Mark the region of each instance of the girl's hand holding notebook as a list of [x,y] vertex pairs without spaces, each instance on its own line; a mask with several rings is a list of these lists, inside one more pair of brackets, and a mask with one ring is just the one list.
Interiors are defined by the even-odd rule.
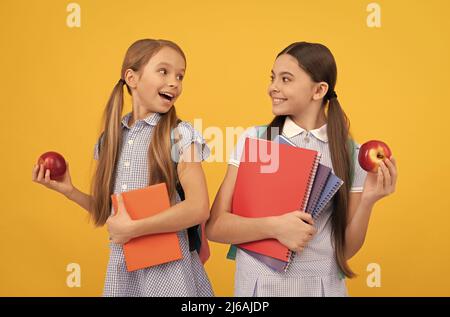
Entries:
[[301,252],[317,231],[314,226],[314,222],[311,215],[297,210],[297,211],[290,212],[280,216],[273,217],[274,236],[279,242],[292,251]]
[[122,195],[118,194],[116,197],[118,205],[117,212],[113,215],[109,217],[106,223],[108,232],[110,236],[110,240],[114,243],[119,244],[124,244],[131,240],[131,239],[135,237],[134,232],[135,224],[135,220],[132,220],[124,204]]

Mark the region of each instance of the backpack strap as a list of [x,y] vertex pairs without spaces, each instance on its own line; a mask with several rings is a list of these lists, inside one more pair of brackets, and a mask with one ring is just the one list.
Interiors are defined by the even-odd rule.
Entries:
[[262,125],[260,126],[256,126],[257,132],[257,138],[262,138],[266,132],[268,128],[268,126],[266,125]]
[[350,160],[351,164],[350,171],[350,178],[351,182],[350,186],[352,185],[354,180],[355,174],[355,153],[356,143],[353,139],[349,138],[348,142],[350,150]]
[[[179,153],[177,143],[176,141],[179,140],[179,136],[178,131],[176,133],[174,128],[171,132],[172,156],[175,155],[175,163],[176,179],[177,177],[176,184],[176,190],[182,202],[185,200],[185,194],[182,186],[180,182],[178,176],[177,169],[179,158]],[[201,244],[201,239],[202,235],[200,223],[187,229],[188,238],[189,242],[189,251],[194,251],[200,252]],[[178,118],[177,125],[181,122]]]

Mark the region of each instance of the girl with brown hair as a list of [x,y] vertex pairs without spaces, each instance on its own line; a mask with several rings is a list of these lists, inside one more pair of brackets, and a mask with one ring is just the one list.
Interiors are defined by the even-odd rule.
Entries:
[[[274,63],[268,93],[272,101],[272,110],[275,116],[263,133],[259,133],[261,127],[251,127],[241,136],[229,161],[227,173],[214,201],[206,229],[209,240],[223,243],[237,244],[266,239],[276,239],[296,254],[286,272],[276,272],[244,251],[237,248],[236,259],[235,296],[346,296],[347,292],[344,278],[355,276],[347,262],[363,245],[372,209],[377,201],[394,192],[397,176],[395,160],[387,160],[380,165],[377,174],[366,174],[359,165],[357,160],[359,147],[351,138],[348,120],[339,102],[335,90],[337,71],[335,60],[329,49],[321,44],[298,42],[290,45],[279,53]],[[248,137],[272,140],[277,134],[281,134],[297,146],[316,150],[321,153],[321,163],[331,168],[344,183],[332,201],[315,221],[306,212],[295,210],[278,217],[246,218],[230,213],[233,192],[245,140]]]

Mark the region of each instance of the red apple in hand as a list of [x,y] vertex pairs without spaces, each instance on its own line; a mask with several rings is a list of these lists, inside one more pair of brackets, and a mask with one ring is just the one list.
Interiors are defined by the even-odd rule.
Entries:
[[392,157],[392,153],[389,147],[384,142],[376,140],[372,140],[367,142],[362,145],[359,152],[358,159],[360,165],[365,171],[369,172],[376,173],[378,169],[379,163],[387,158],[389,159]]
[[39,165],[43,164],[44,170],[44,174],[45,176],[45,172],[48,168],[50,171],[50,177],[53,181],[60,178],[65,174],[66,170],[66,163],[64,157],[60,154],[59,153],[50,151],[43,154],[39,157],[38,162]]

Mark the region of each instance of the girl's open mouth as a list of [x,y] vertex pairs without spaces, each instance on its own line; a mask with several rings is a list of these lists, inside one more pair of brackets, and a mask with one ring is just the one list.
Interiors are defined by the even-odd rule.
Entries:
[[174,99],[174,95],[171,94],[166,92],[159,92],[160,97],[168,101],[172,101]]

